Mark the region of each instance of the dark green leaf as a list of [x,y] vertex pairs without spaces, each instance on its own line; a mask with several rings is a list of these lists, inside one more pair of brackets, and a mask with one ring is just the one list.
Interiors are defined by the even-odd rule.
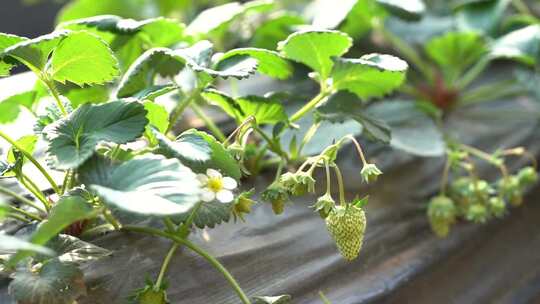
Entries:
[[405,79],[408,66],[406,62],[394,56],[377,54],[365,55],[358,59],[348,59],[340,58],[336,59],[336,65],[332,71],[333,85],[337,90],[347,90],[354,93],[364,100],[380,97],[390,93],[401,85]]
[[134,140],[141,136],[144,131],[148,121],[145,117],[147,113],[142,104],[137,102],[121,101],[115,101],[97,105],[86,104],[80,107],[68,116],[48,126],[44,131],[49,144],[48,152],[52,165],[58,169],[71,169],[76,168],[93,155],[98,142],[103,141],[108,141],[120,144],[126,143]]
[[[35,232],[33,232],[29,240],[34,244],[40,246],[44,245],[68,226],[75,222],[95,216],[95,212],[91,206],[82,198],[79,196],[65,196],[58,201],[51,210],[47,219],[39,225]],[[33,255],[29,252],[25,251],[20,251],[9,260],[8,264],[13,266],[27,257]]]
[[377,2],[392,14],[403,19],[413,21],[417,21],[421,19],[426,9],[424,2],[421,0],[376,0]]
[[193,129],[184,132],[173,142],[162,136],[157,137],[160,143],[161,153],[168,157],[172,157],[177,158],[183,162],[188,163],[193,170],[198,173],[204,173],[209,168],[220,170],[223,175],[232,177],[238,180],[241,176],[241,171],[237,161],[233,157],[214,137],[204,132]]
[[131,97],[154,85],[154,80],[157,75],[160,75],[164,77],[172,77],[180,72],[185,67],[187,60],[184,55],[166,48],[155,48],[147,51],[136,60],[129,68],[123,77],[118,87],[117,96],[121,98],[126,97]]
[[[99,174],[88,172],[84,175],[94,177],[92,181],[83,180],[91,190],[95,191],[105,204],[118,209],[132,213],[157,216],[166,216],[182,214],[188,211],[199,201],[200,185],[194,173],[175,159],[166,159],[162,156],[149,155],[133,159],[114,167],[101,167],[105,172]],[[95,180],[100,176],[108,177],[102,180]]]
[[290,12],[276,12],[276,14],[272,14],[269,19],[265,21],[259,26],[255,30],[252,36],[252,41],[251,46],[273,50],[277,47],[277,43],[282,40],[286,39],[287,36],[293,32],[294,26],[305,24],[305,20],[301,17]]
[[112,254],[112,251],[102,248],[98,246],[81,240],[76,237],[70,235],[60,234],[47,243],[47,247],[53,250],[57,254],[58,258],[61,262],[67,262],[80,264],[101,259]]
[[322,30],[306,30],[291,34],[286,40],[279,43],[278,48],[286,58],[302,63],[308,66],[320,74],[322,79],[328,78],[334,64],[331,57],[339,57],[346,53],[352,45],[352,39],[346,34],[338,31]]
[[38,73],[43,70],[44,70],[49,58],[49,56],[61,41],[71,33],[68,31],[58,31],[32,39],[23,41],[13,45],[4,50],[3,56],[11,57],[25,65],[31,70]]
[[14,279],[9,286],[9,292],[17,301],[17,303],[32,304],[72,304],[80,297],[86,294],[86,289],[84,281],[83,273],[75,264],[69,263],[64,263],[56,259],[53,259],[43,265],[39,271],[33,272],[27,270],[22,272],[17,272]]
[[528,65],[534,66],[540,57],[540,25],[531,25],[526,27],[509,33],[496,40],[492,46],[491,55],[494,58],[506,58],[516,60]]
[[445,153],[445,143],[442,135],[432,119],[422,112],[416,107],[415,103],[407,101],[385,101],[376,103],[368,108],[366,114],[383,121],[390,126],[392,131],[391,146],[408,152],[416,155],[425,156],[439,156]]
[[[200,202],[201,205],[195,214],[193,220],[193,224],[197,227],[201,229],[206,227],[213,228],[218,225],[224,222],[228,222],[230,218],[231,208],[230,204],[226,204],[214,201],[212,202]],[[190,216],[191,212],[187,212],[187,213],[177,216],[173,219],[177,222],[185,222]]]
[[472,3],[461,6],[456,14],[458,28],[465,31],[476,31],[482,34],[493,34],[499,26],[501,18],[503,17],[504,12],[511,1],[509,0],[491,0],[487,1],[476,1]]
[[258,66],[257,71],[263,74],[280,79],[287,79],[292,73],[292,66],[276,52],[264,49],[250,48],[239,48],[226,52],[219,60],[216,65],[216,70],[222,70],[224,66],[227,66],[227,62],[233,58],[240,56],[247,56],[256,59]]
[[111,81],[119,75],[118,63],[112,52],[106,44],[101,39],[94,35],[87,32],[76,32],[71,34],[60,42],[53,53],[51,60],[51,74],[54,79],[62,83],[69,81],[80,86],[95,84],[103,84]]

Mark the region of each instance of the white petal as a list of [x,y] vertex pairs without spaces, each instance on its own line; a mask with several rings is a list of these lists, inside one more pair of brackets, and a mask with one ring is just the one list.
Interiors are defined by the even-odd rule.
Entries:
[[201,184],[207,184],[208,180],[208,176],[204,174],[197,174],[197,178]]
[[234,198],[233,194],[231,191],[227,190],[222,190],[218,192],[216,196],[217,200],[221,202],[222,203],[227,203],[231,202]]
[[210,190],[211,189],[204,188],[201,194],[201,200],[203,200],[205,202],[210,202],[216,199],[216,193]]
[[221,178],[222,176],[220,172],[214,169],[207,169],[206,175],[210,178]]
[[236,180],[230,177],[225,177],[222,179],[223,187],[224,188],[230,190],[232,190],[236,188],[237,187],[237,183]]

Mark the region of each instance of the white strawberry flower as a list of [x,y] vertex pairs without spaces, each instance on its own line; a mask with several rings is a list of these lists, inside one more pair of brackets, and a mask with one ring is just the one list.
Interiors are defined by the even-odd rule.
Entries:
[[202,185],[202,189],[201,200],[205,202],[209,202],[213,201],[217,199],[220,203],[228,203],[234,200],[233,190],[237,188],[237,184],[236,180],[230,177],[225,177],[218,171],[214,169],[207,169],[206,174],[198,174],[197,177]]

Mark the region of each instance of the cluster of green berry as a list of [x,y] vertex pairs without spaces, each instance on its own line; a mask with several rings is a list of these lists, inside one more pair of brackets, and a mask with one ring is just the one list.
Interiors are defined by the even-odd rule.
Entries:
[[[275,214],[281,214],[284,210],[285,204],[290,201],[290,196],[300,196],[315,192],[316,179],[312,176],[316,168],[324,168],[326,173],[326,192],[320,196],[312,207],[325,221],[327,229],[334,240],[340,253],[346,260],[351,261],[358,257],[362,244],[367,222],[363,207],[368,201],[367,197],[350,201],[346,201],[342,173],[335,161],[337,153],[344,141],[349,140],[353,142],[363,163],[361,174],[365,182],[374,182],[382,172],[373,164],[367,162],[361,147],[353,136],[345,136],[341,140],[325,149],[321,154],[309,158],[294,172],[289,172],[282,174],[280,169],[275,180],[262,194],[262,198],[271,204]],[[335,173],[339,190],[339,204],[333,199],[331,188],[332,183],[331,174],[332,168]]]
[[[441,189],[439,195],[430,200],[427,213],[432,230],[440,237],[445,237],[449,234],[451,226],[460,218],[475,223],[484,223],[490,219],[503,217],[510,206],[516,207],[522,204],[524,191],[529,186],[537,182],[538,178],[536,167],[536,160],[522,147],[497,152],[490,154],[472,147],[464,145],[450,147],[447,161],[441,182]],[[500,169],[501,173],[500,179],[491,183],[480,178],[475,169],[475,164],[472,160],[472,156],[486,161]],[[521,168],[516,174],[510,174],[505,163],[505,156],[530,156],[534,166],[528,166]],[[448,182],[451,172],[455,177],[452,182]]]

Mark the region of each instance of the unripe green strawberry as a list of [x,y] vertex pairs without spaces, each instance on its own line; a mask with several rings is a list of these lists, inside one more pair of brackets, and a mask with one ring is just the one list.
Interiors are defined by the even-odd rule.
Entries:
[[299,196],[306,194],[308,192],[314,192],[315,182],[313,178],[310,173],[304,172],[298,172],[294,173],[288,172],[281,176],[279,181],[292,195]]
[[338,206],[332,210],[326,218],[326,225],[329,232],[333,238],[341,254],[346,260],[351,261],[358,257],[363,241],[366,224],[366,217],[363,209],[350,205],[345,206]]
[[167,297],[166,290],[162,289],[156,290],[152,285],[146,285],[145,288],[138,290],[133,298],[136,303],[141,304],[168,304],[170,303]]
[[538,174],[534,168],[532,167],[523,167],[517,174],[518,179],[521,186],[527,186],[536,183],[538,180]]
[[245,192],[241,193],[234,202],[233,206],[232,211],[235,221],[239,218],[243,221],[244,221],[244,214],[248,214],[251,212],[252,206],[252,205],[256,203],[255,201],[250,198],[253,194],[254,190],[252,188],[252,190]]
[[489,200],[488,205],[490,213],[494,215],[496,217],[503,217],[506,211],[506,204],[504,200],[502,198],[498,197],[491,197]]
[[488,210],[487,210],[486,206],[476,203],[471,205],[470,205],[467,211],[466,215],[466,219],[475,223],[484,223],[487,221],[489,214]]
[[453,201],[449,197],[442,195],[432,198],[430,201],[427,212],[431,228],[437,236],[441,237],[445,237],[448,235],[451,226],[455,221],[457,209]]
[[519,178],[516,176],[510,176],[500,180],[498,185],[498,189],[502,196],[512,205],[516,207],[521,205],[523,200],[522,187],[520,184]]
[[289,200],[288,190],[279,182],[275,182],[269,186],[262,194],[262,199],[270,203],[271,203],[273,211],[276,215],[282,214],[284,210],[285,203]]

